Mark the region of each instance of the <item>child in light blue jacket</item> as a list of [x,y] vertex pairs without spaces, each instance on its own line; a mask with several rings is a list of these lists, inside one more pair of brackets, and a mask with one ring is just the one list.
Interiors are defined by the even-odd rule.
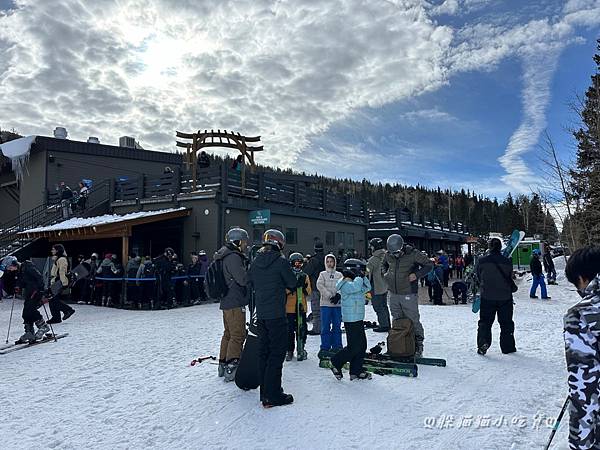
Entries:
[[338,380],[344,378],[341,370],[345,363],[350,362],[350,379],[371,379],[371,374],[365,371],[363,367],[364,359],[367,346],[367,340],[363,323],[365,315],[365,294],[371,290],[371,284],[365,275],[366,263],[357,259],[349,259],[344,262],[343,278],[337,282],[336,288],[341,296],[342,318],[346,332],[347,346],[337,353],[331,359],[332,371]]

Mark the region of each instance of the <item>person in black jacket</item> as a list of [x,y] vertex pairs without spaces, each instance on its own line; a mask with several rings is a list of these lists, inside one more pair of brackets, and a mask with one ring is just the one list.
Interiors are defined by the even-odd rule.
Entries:
[[506,354],[516,352],[514,335],[512,284],[512,263],[511,259],[501,254],[502,243],[498,238],[492,238],[489,243],[489,253],[478,260],[475,270],[480,283],[481,304],[480,311],[480,319],[478,323],[477,344],[479,354],[485,355],[492,342],[492,327],[496,314],[501,329],[500,338],[500,345],[502,353]]
[[[22,291],[24,302],[22,314],[25,332],[17,342],[24,343],[30,343],[43,338],[46,333],[50,332],[50,327],[43,319],[38,310],[41,303],[42,295],[44,291],[44,282],[43,277],[39,271],[31,261],[25,261],[20,264],[15,256],[9,256],[4,258],[0,264],[0,279],[6,271],[10,271],[17,272],[17,281],[15,293]],[[38,329],[34,334],[34,323]]]
[[174,249],[167,247],[162,255],[154,259],[153,263],[155,270],[157,282],[157,297],[155,306],[159,309],[172,308],[174,304],[174,293],[172,281],[172,275],[175,269],[173,262],[173,258],[175,255]]
[[538,298],[536,294],[537,288],[539,286],[541,290],[542,299],[550,299],[547,293],[547,290],[542,269],[542,264],[540,258],[541,253],[539,249],[534,249],[532,252],[532,258],[530,262],[530,269],[532,276],[532,285],[530,291],[530,298],[534,299]]
[[551,285],[556,284],[556,279],[557,275],[553,259],[548,245],[545,246],[543,257],[543,263],[544,269],[547,275],[548,284]]
[[267,230],[263,236],[263,246],[258,252],[249,269],[248,278],[255,294],[259,347],[260,399],[264,407],[269,407],[289,404],[293,402],[293,396],[284,392],[281,385],[283,363],[286,354],[287,344],[286,289],[295,290],[298,282],[294,273],[287,259],[281,253],[285,245],[285,237],[279,230]]
[[306,333],[309,335],[321,335],[320,295],[320,293],[316,285],[317,280],[321,272],[325,270],[325,262],[324,247],[322,241],[317,241],[314,246],[315,255],[312,256],[306,264],[303,271],[308,275],[311,286],[311,293],[309,297],[311,302],[312,322],[312,329]]

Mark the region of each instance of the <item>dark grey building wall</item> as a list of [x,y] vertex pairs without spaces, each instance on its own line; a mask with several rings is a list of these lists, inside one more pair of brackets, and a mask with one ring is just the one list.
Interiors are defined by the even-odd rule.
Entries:
[[12,176],[8,175],[0,176],[0,225],[12,219],[16,218],[19,214],[19,189]]
[[47,188],[50,192],[55,191],[57,186],[61,181],[65,181],[72,189],[76,189],[79,181],[83,179],[92,179],[94,183],[98,183],[106,179],[124,177],[135,178],[142,174],[153,175],[163,174],[165,164],[160,162],[145,161],[123,158],[119,159],[82,153],[67,153],[59,151],[49,151],[54,157],[54,161],[48,163],[48,173]]
[[22,214],[44,203],[45,199],[46,167],[46,152],[31,152],[26,171],[23,180],[20,185],[20,197],[19,214]]

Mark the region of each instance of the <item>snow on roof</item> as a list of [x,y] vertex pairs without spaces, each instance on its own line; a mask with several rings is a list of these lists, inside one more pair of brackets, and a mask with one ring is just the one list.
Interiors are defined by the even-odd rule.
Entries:
[[35,142],[36,136],[28,136],[4,143],[0,145],[0,150],[5,157],[11,159],[12,168],[16,175],[17,181],[22,181],[23,179],[30,153],[31,145]]
[[20,157],[27,154],[30,150],[32,144],[34,143],[37,136],[27,136],[4,143],[0,145],[0,149],[5,157],[12,159]]
[[153,211],[143,211],[131,213],[123,215],[109,214],[100,216],[85,218],[73,218],[53,225],[26,230],[19,234],[66,230],[89,227],[97,226],[121,222],[165,214],[187,209],[184,207]]

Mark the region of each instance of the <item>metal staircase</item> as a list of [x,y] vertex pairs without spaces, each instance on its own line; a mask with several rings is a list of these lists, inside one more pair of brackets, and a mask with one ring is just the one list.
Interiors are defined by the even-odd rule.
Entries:
[[[0,225],[0,259],[8,255],[23,256],[27,249],[34,241],[19,233],[26,231],[33,228],[48,226],[65,220],[60,202],[53,204],[43,204],[31,210],[26,212],[15,218]],[[111,186],[109,180],[105,180],[94,187],[89,192],[85,208],[81,211],[77,210],[68,218],[77,217],[87,217],[104,214],[109,211],[111,194],[110,191]]]

